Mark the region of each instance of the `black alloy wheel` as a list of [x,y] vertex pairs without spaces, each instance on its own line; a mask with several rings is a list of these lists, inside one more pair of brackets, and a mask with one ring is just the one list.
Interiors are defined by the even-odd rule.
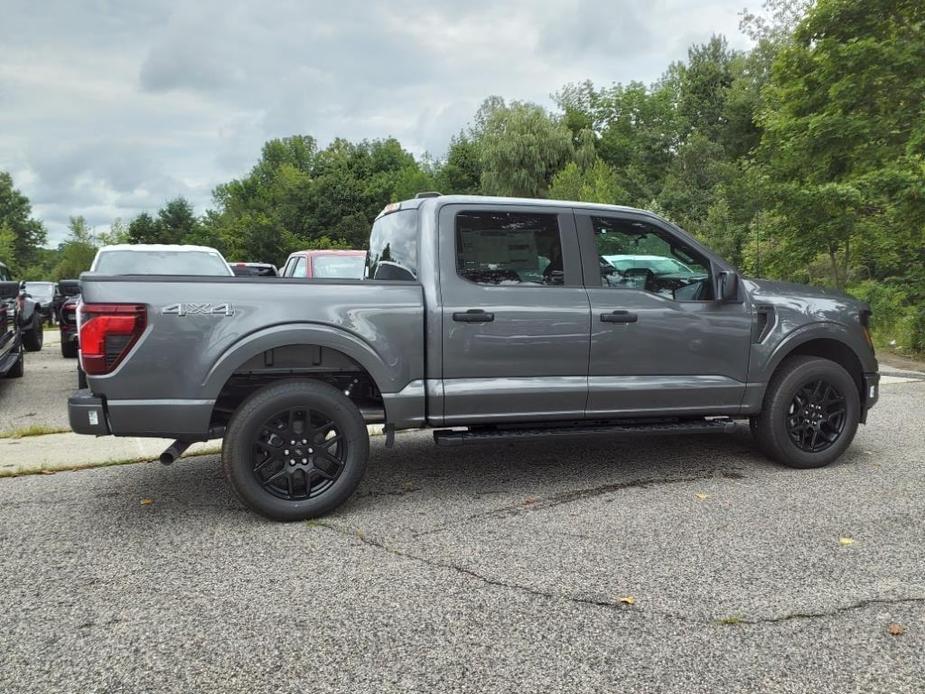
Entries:
[[787,420],[787,431],[791,440],[800,450],[812,453],[824,451],[836,442],[844,430],[847,416],[847,404],[844,396],[835,385],[823,379],[816,379],[804,385],[794,396],[789,408]]
[[761,449],[768,457],[790,467],[806,469],[825,466],[837,459],[850,445],[856,433],[861,414],[860,391],[855,380],[841,364],[824,358],[808,355],[794,355],[784,360],[772,376],[767,388],[761,411],[750,418],[750,426],[755,439]]
[[262,487],[275,496],[288,501],[299,501],[319,496],[329,489],[343,472],[347,460],[348,442],[334,421],[322,413],[308,409],[292,408],[276,413],[259,428],[253,448],[253,474]]
[[365,471],[369,452],[369,437],[365,422],[357,406],[337,388],[327,383],[311,379],[294,379],[268,385],[254,392],[238,406],[227,425],[222,452],[222,462],[225,475],[236,494],[250,508],[274,520],[293,521],[316,517],[331,511],[349,498],[358,485]]

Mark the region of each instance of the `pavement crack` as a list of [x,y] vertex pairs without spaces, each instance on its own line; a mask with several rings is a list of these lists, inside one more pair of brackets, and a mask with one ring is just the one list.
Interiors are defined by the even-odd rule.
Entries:
[[[349,538],[353,538],[363,544],[388,553],[394,556],[426,565],[435,568],[447,569],[472,578],[486,585],[504,588],[548,600],[557,600],[608,609],[628,614],[636,610],[630,605],[617,601],[570,595],[542,590],[520,584],[489,577],[468,567],[424,557],[391,547],[360,532],[352,533],[327,523],[316,521],[312,524],[325,528]],[[648,610],[647,611],[683,621],[701,621],[686,615]]]
[[736,618],[724,623],[731,624],[741,624],[756,625],[782,623],[793,620],[814,619],[833,617],[843,613],[865,608],[874,605],[892,605],[925,602],[925,597],[914,597],[886,598],[877,598],[863,599],[850,604],[836,607],[827,610],[816,612],[794,612],[779,616],[754,619]]
[[365,545],[403,559],[436,568],[450,570],[476,580],[486,585],[507,589],[547,600],[556,600],[611,610],[628,616],[645,617],[657,616],[669,619],[708,626],[757,626],[786,623],[794,620],[831,618],[844,613],[878,604],[893,605],[925,602],[925,597],[876,598],[862,599],[850,604],[818,612],[795,612],[777,616],[751,619],[737,616],[722,618],[698,617],[681,613],[628,604],[619,600],[613,601],[606,599],[563,594],[490,577],[468,567],[444,561],[429,558],[391,547],[383,542],[367,536],[359,530],[352,532],[318,520],[312,522],[313,526],[322,527],[345,537],[354,539]]
[[631,488],[649,488],[658,486],[708,480],[719,476],[730,479],[742,479],[742,474],[732,470],[711,470],[709,473],[679,477],[652,477],[619,482],[614,482],[587,488],[560,492],[547,497],[529,497],[515,504],[510,504],[469,515],[459,520],[414,533],[412,537],[416,538],[434,534],[480,519],[502,516],[511,516],[523,513],[552,508],[565,504],[596,497]]

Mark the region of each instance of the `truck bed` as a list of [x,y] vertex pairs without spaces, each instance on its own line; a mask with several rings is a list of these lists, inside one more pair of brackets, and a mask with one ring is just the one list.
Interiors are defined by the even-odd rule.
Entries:
[[293,344],[288,352],[330,347],[362,365],[369,372],[383,396],[399,392],[424,377],[424,311],[421,285],[413,282],[265,278],[158,276],[103,276],[86,273],[81,278],[84,304],[139,304],[147,307],[146,327],[138,341],[111,374],[87,377],[92,395],[104,401],[111,433],[141,435],[202,435],[207,431],[215,402],[228,380],[246,364],[256,359],[272,369],[274,348]]

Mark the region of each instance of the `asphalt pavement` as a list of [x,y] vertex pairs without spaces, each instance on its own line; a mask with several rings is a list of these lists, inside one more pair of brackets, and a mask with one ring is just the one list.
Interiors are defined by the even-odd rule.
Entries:
[[54,430],[68,429],[68,422],[66,404],[67,397],[77,388],[77,359],[66,359],[61,356],[59,332],[55,330],[45,330],[43,350],[37,352],[26,352],[25,357],[25,375],[19,379],[0,379],[0,436],[35,425]]
[[437,449],[426,433],[400,434],[392,451],[374,438],[369,471],[356,496],[322,521],[279,525],[247,511],[230,493],[215,456],[187,459],[167,469],[155,463],[0,479],[0,579],[5,598],[0,617],[0,692],[591,692],[925,692],[925,381],[904,381],[885,384],[880,403],[846,455],[827,469],[800,472],[771,464],[753,450],[747,431],[725,436],[571,440]]

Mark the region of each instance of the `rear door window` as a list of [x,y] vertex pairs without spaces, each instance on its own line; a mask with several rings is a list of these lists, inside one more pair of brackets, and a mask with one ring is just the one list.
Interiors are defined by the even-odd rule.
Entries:
[[564,277],[562,242],[556,214],[492,211],[460,212],[456,217],[456,272],[468,281],[484,285],[512,285],[563,286]]

